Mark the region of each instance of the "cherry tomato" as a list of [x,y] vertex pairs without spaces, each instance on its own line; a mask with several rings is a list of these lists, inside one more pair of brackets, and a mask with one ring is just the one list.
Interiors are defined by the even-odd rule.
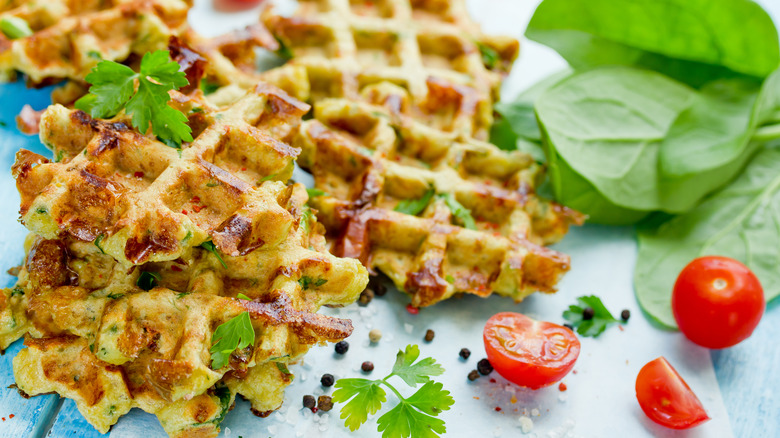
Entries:
[[730,347],[749,337],[757,326],[764,312],[765,304],[762,286],[756,276],[742,263],[726,257],[709,256],[695,259],[683,269],[676,281],[672,296],[672,308],[675,319],[682,333],[696,344],[715,349]]
[[664,357],[660,357],[644,365],[637,376],[635,388],[637,399],[644,413],[652,420],[661,425],[674,429],[685,429],[694,427],[710,419],[699,400],[687,384],[677,372]]
[[580,342],[571,330],[553,323],[534,320],[521,314],[509,312],[503,312],[490,317],[483,330],[483,339],[489,361],[495,370],[506,379],[519,385],[534,389],[550,385],[560,380],[571,371],[580,353]]
[[233,12],[245,10],[250,9],[260,4],[264,0],[214,0],[214,6],[216,10],[226,12]]

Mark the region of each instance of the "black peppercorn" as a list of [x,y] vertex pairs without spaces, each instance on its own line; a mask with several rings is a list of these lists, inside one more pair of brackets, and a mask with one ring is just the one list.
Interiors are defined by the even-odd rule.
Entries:
[[466,360],[470,357],[471,353],[469,349],[465,348],[462,348],[459,353],[459,355],[462,359]]
[[369,279],[369,288],[373,290],[375,296],[383,296],[386,294],[387,290],[386,286],[381,282],[379,276],[371,276]]
[[583,311],[582,315],[584,320],[592,320],[595,314],[594,309],[590,307],[586,307]]
[[469,372],[468,376],[467,376],[469,381],[473,381],[479,378],[480,377],[480,373],[476,370],[473,370]]
[[321,380],[321,385],[325,387],[331,387],[335,382],[334,376],[331,374],[327,374],[327,373],[322,375]]
[[303,398],[303,406],[310,409],[315,408],[316,404],[315,398],[311,395],[304,395]]
[[346,353],[348,351],[349,347],[349,343],[346,341],[341,341],[335,344],[335,352],[338,354],[342,355]]
[[333,406],[333,403],[331,397],[326,395],[321,395],[320,397],[319,395],[317,402],[317,406],[320,411],[326,412],[331,410]]
[[373,371],[374,367],[373,363],[369,361],[366,361],[362,363],[361,368],[364,372],[369,372]]
[[621,313],[621,317],[623,321],[628,321],[631,315],[629,310],[628,309],[624,309]]
[[484,358],[479,361],[477,365],[477,369],[481,375],[486,375],[490,374],[493,370],[493,368],[491,364],[487,358]]
[[369,304],[371,302],[375,295],[373,290],[369,288],[366,288],[360,295],[358,302],[360,306],[365,306]]
[[564,327],[568,329],[573,331],[574,327],[570,324],[566,323],[562,325],[564,326]]
[[433,330],[429,329],[428,329],[425,334],[424,339],[426,342],[430,342],[434,339],[435,335],[435,333]]

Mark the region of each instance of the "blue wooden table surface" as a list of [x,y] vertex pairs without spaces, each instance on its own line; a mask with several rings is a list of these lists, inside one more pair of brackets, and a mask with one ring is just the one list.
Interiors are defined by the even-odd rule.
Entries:
[[[732,429],[736,437],[780,437],[780,395],[774,393],[780,388],[780,310],[779,299],[768,306],[763,321],[750,339],[731,349],[711,353],[725,403],[729,410]],[[23,256],[22,243],[26,234],[23,227],[17,223],[17,198],[9,169],[16,151],[22,147],[50,156],[51,154],[41,146],[37,138],[24,136],[17,131],[14,119],[25,103],[29,103],[37,110],[49,104],[49,90],[27,90],[21,82],[0,85],[0,165],[4,169],[0,175],[0,205],[4,209],[0,221],[0,286],[6,287],[12,285],[15,279],[4,272],[6,268],[19,264]],[[0,437],[38,437],[50,432],[49,437],[94,437],[101,436],[81,416],[72,401],[59,399],[55,394],[24,399],[13,389],[6,388],[13,383],[11,360],[22,347],[21,342],[17,342],[0,357]],[[151,427],[149,436],[162,431],[151,416],[135,413],[139,418],[139,423]]]

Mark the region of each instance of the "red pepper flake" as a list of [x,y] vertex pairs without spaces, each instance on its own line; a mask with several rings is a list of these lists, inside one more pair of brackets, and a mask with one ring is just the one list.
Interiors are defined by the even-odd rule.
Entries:
[[417,315],[419,312],[419,308],[415,307],[410,303],[406,307],[407,312],[413,315]]
[[188,213],[187,211],[183,209],[181,212],[183,214],[187,215]]
[[2,421],[6,421],[6,418],[4,417],[2,417]]
[[618,326],[620,331],[622,332],[624,331],[624,327],[621,325]]
[[241,171],[245,171],[248,169],[246,167],[242,167],[241,170]]
[[196,205],[192,206],[192,208],[194,211],[194,212],[199,213],[203,208],[204,210],[205,206],[199,206]]
[[10,414],[9,417],[9,419],[11,419],[15,417],[15,414]]
[[492,378],[488,381],[490,381],[490,383],[496,383],[496,379],[494,378]]
[[578,373],[577,370],[573,370],[572,372],[573,374],[577,374]]
[[317,413],[318,412],[318,408],[315,406],[316,407],[312,407],[311,410],[313,413]]
[[201,202],[199,196],[193,196],[191,200],[190,199],[190,203],[196,204]]
[[135,172],[134,173],[134,177],[139,178],[143,178],[145,174],[141,171],[137,171]]
[[567,385],[565,383],[561,382],[558,386],[559,391],[564,392],[567,390]]
[[182,272],[183,270],[179,267],[175,265],[171,265],[171,270],[178,272]]
[[496,412],[499,412],[503,409],[500,407],[496,406],[495,409]]

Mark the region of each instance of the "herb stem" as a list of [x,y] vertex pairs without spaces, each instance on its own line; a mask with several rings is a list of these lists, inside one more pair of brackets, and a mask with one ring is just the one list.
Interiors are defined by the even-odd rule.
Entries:
[[780,138],[780,123],[764,126],[756,130],[754,134],[751,138],[752,142],[753,141],[763,142]]
[[405,400],[405,399],[400,393],[400,392],[395,389],[387,380],[393,376],[394,375],[392,372],[391,374],[387,376],[383,379],[379,381],[379,382],[383,384],[391,390],[401,401]]

